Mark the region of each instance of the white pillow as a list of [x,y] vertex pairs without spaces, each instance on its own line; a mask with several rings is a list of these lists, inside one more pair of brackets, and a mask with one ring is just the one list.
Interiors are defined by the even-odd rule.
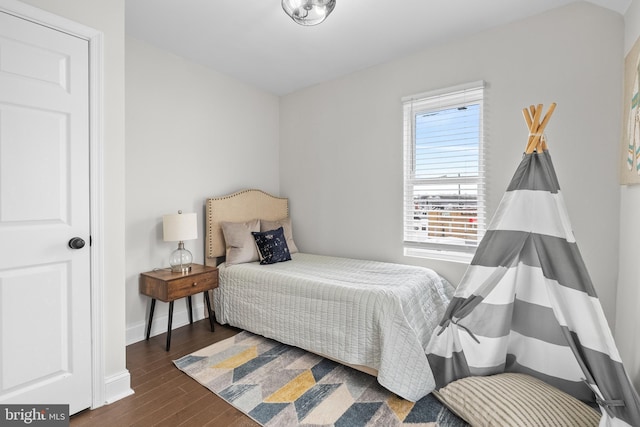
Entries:
[[259,257],[254,239],[251,233],[260,231],[260,219],[256,219],[246,222],[221,222],[220,224],[224,236],[226,248],[226,256],[225,263],[228,265],[259,261]]
[[274,221],[260,220],[261,225],[260,226],[262,232],[275,230],[280,227],[283,227],[286,242],[289,249],[289,253],[295,253],[299,251],[294,242],[292,230],[291,221],[290,217],[285,218]]

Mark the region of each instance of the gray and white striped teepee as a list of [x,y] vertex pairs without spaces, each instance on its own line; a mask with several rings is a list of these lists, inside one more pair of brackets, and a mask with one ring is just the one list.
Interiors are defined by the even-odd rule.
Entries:
[[553,103],[541,123],[542,105],[523,110],[531,133],[525,154],[513,177],[492,221],[441,322],[431,339],[427,349],[428,357],[438,388],[458,379],[474,375],[489,375],[504,372],[520,372],[534,376],[582,400],[597,402],[602,412],[601,425],[640,426],[640,400],[624,368],[603,311],[574,238],[554,168],[544,140],[540,136],[555,107]]

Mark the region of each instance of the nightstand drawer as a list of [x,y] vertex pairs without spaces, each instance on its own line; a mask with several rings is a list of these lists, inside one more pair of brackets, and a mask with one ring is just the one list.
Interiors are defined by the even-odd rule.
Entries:
[[192,264],[192,268],[190,272],[186,273],[176,273],[172,272],[168,269],[162,269],[141,273],[140,278],[139,287],[140,293],[165,302],[170,302],[181,298],[200,293],[218,286],[218,270],[215,268],[196,264]]
[[189,295],[193,295],[217,287],[218,283],[217,271],[210,272],[196,275],[191,275],[183,278],[171,280],[167,287],[167,299],[172,300],[182,298]]

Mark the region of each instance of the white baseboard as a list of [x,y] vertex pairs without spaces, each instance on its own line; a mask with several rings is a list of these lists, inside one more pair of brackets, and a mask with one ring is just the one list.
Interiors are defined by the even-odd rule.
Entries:
[[105,378],[105,396],[106,400],[105,404],[109,404],[128,396],[134,394],[134,392],[130,385],[131,384],[129,370],[125,370],[117,374]]
[[[105,378],[105,404],[109,404],[133,394],[134,392],[131,386],[130,374],[127,369],[117,374]],[[145,339],[146,329],[146,321],[127,326],[126,335],[126,345],[141,341]],[[151,332],[151,336],[162,334],[167,332],[168,318],[168,312],[161,315],[156,314],[154,317]],[[174,311],[172,326],[172,330],[189,324],[188,312],[186,308],[180,311]],[[193,321],[204,319],[205,306],[204,303],[197,304],[193,300]],[[157,305],[163,302],[156,302]]]
[[[146,320],[143,322],[138,322],[127,326],[126,333],[126,345],[128,345],[144,340],[146,333]],[[168,320],[168,312],[161,315],[155,312],[153,320],[150,336],[155,336],[167,332]],[[174,310],[172,324],[172,330],[189,324],[188,312],[186,308],[180,311]],[[193,318],[194,322],[198,320],[204,319],[205,307],[204,303],[199,304],[195,302],[196,298],[192,298],[193,310]],[[167,304],[157,300],[156,305],[156,310],[159,304]]]

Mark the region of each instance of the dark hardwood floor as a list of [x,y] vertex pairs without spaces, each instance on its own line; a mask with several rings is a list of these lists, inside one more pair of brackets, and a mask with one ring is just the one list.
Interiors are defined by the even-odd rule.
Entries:
[[93,427],[140,426],[165,426],[169,427],[186,426],[255,427],[259,425],[175,367],[172,361],[214,343],[225,339],[238,333],[237,329],[215,323],[215,333],[210,331],[208,318],[172,331],[170,352],[165,352],[166,333],[128,346],[126,350],[126,363],[131,376],[131,383],[134,394],[111,404],[92,410],[86,410],[71,417],[70,426],[75,427],[89,426]]

